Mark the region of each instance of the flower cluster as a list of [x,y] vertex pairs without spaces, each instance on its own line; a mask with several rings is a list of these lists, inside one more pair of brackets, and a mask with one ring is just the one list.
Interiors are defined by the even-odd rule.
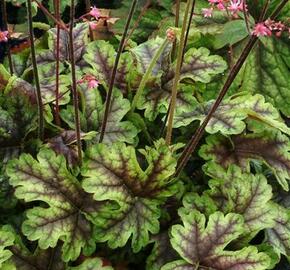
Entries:
[[99,82],[94,76],[90,75],[84,75],[83,78],[77,81],[78,84],[86,83],[88,84],[88,88],[91,89],[95,88],[99,86]]
[[8,40],[8,36],[9,32],[7,31],[0,31],[0,42],[7,42]]
[[234,17],[237,17],[237,13],[244,10],[247,11],[247,6],[244,0],[208,0],[209,4],[210,4],[210,8],[206,8],[202,9],[203,16],[209,18],[207,17],[212,17],[214,9],[216,9],[222,11],[226,11]]
[[91,9],[89,13],[89,14],[97,20],[101,17],[101,13],[99,9],[94,6],[92,7],[91,8]]
[[290,32],[290,28],[285,26],[281,21],[277,22],[273,20],[269,19],[264,22],[258,23],[256,24],[252,33],[254,35],[258,37],[263,36],[271,36],[273,33],[276,37],[280,37],[284,31],[288,31],[289,34]]

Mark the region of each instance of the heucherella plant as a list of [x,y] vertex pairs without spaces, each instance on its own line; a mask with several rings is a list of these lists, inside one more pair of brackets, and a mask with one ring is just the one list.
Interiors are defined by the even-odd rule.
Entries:
[[5,57],[0,61],[0,270],[13,270],[250,270],[288,269],[290,265],[290,125],[289,63],[290,57],[289,34],[290,1],[286,0],[193,0],[111,1],[1,0],[0,51]]

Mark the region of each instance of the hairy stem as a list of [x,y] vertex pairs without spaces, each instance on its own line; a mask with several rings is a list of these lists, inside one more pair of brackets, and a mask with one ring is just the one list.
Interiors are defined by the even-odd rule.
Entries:
[[[60,29],[59,25],[56,25],[57,29],[56,44],[56,80],[55,99],[55,117],[56,123],[59,127],[61,124],[60,120],[59,105],[59,75],[60,57]],[[57,19],[59,20],[60,18],[60,0],[55,0],[54,3],[55,14]]]
[[77,142],[78,156],[78,162],[80,166],[82,162],[82,146],[80,133],[81,131],[80,125],[79,108],[79,103],[77,90],[76,75],[75,66],[74,47],[73,32],[74,26],[75,8],[75,4],[74,0],[71,0],[70,17],[69,39],[69,52],[71,64],[72,84],[72,91],[74,110],[75,126],[75,130]]
[[[190,140],[183,151],[178,161],[177,167],[176,169],[175,176],[178,176],[188,161],[191,155],[195,150],[197,146],[205,131],[205,129],[210,120],[217,109],[237,75],[258,39],[256,36],[251,36],[250,40],[249,40],[236,63],[231,69],[227,79],[215,102],[204,120]],[[275,19],[285,5],[287,4],[288,0],[283,0],[278,6],[271,16],[270,18],[273,20]],[[266,9],[264,7],[263,11]]]
[[[4,31],[8,30],[8,24],[7,15],[6,2],[5,0],[1,0],[2,14]],[[10,48],[10,36],[8,33],[8,40],[6,44],[6,48],[8,59],[9,67],[11,76],[14,72],[13,69],[13,65],[11,53]]]
[[134,111],[139,100],[144,90],[146,84],[152,74],[153,69],[168,44],[168,39],[167,41],[166,37],[162,44],[157,50],[152,59],[149,66],[146,71],[140,83],[132,102],[131,108],[131,112],[135,112]]
[[44,14],[52,20],[59,26],[63,29],[68,32],[69,31],[67,27],[64,22],[60,19],[58,19],[49,12],[42,4],[42,3],[37,0],[32,0],[37,3],[38,7],[41,9]]
[[168,119],[168,124],[166,136],[166,143],[169,145],[171,142],[173,123],[174,114],[176,103],[178,86],[179,86],[180,75],[183,57],[183,54],[185,42],[185,35],[188,18],[189,13],[192,0],[188,0],[187,2],[185,14],[182,27],[180,40],[180,44],[178,48],[177,63],[176,61],[175,75],[173,84],[172,89],[172,94],[171,98],[169,114]]
[[39,83],[38,69],[36,59],[35,49],[34,40],[33,24],[32,17],[32,11],[31,0],[27,0],[27,9],[28,21],[29,31],[31,51],[31,55],[35,85],[37,102],[38,108],[38,138],[42,140],[43,140],[44,136],[44,121],[43,108],[43,104],[41,95],[40,82]]
[[129,28],[134,12],[136,5],[138,0],[133,0],[132,3],[125,27],[119,46],[114,65],[111,75],[108,92],[106,98],[105,107],[105,111],[102,123],[101,129],[100,138],[99,142],[101,143],[103,140],[106,129],[107,122],[110,108],[114,84],[118,66],[121,54],[122,53],[125,41]]

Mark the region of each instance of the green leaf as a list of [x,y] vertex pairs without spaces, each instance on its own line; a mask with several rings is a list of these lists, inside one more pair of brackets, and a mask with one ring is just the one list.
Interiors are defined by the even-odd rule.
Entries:
[[[128,121],[123,121],[124,116],[129,112],[130,108],[130,103],[127,99],[123,98],[122,93],[117,89],[115,89],[112,96],[111,105],[108,116],[106,130],[103,142],[109,144],[117,141],[122,142],[133,143],[138,131],[134,125]],[[81,128],[83,132],[98,131],[98,133],[94,140],[96,143],[99,139],[99,134],[101,127],[104,113],[105,109],[105,105],[102,100],[100,93],[98,89],[89,89],[85,86],[83,84],[80,88],[82,93],[83,109],[80,113],[81,124]],[[61,111],[61,116],[64,121],[68,124],[70,128],[74,129],[75,126],[74,121],[74,111],[73,106],[67,106],[66,109]]]
[[[221,56],[215,55],[211,55],[209,50],[203,47],[196,49],[197,48],[192,48],[187,51],[184,56],[184,62],[181,69],[180,79],[191,79],[194,81],[205,83],[209,83],[213,79],[215,75],[219,74],[226,70],[227,66],[226,62],[225,62]],[[169,71],[168,77],[174,77],[174,69]]]
[[266,228],[271,228],[274,224],[274,218],[276,211],[271,202],[272,194],[272,187],[267,183],[267,179],[261,174],[254,175],[249,173],[243,173],[239,167],[233,165],[229,166],[227,171],[221,167],[211,162],[204,167],[205,172],[213,178],[209,183],[211,190],[205,193],[216,203],[218,209],[224,213],[228,213],[232,212],[240,214],[243,216],[247,234],[248,233],[255,233]]
[[7,226],[2,226],[4,227],[0,228],[0,267],[1,267],[3,263],[9,259],[12,255],[12,252],[9,250],[7,248],[13,245],[15,239],[13,233],[9,230]]
[[59,240],[63,241],[62,253],[64,261],[75,260],[79,255],[82,249],[85,254],[89,254],[94,251],[95,247],[94,241],[92,235],[92,226],[86,218],[91,216],[98,209],[98,204],[92,201],[90,196],[83,191],[79,182],[67,169],[64,156],[57,156],[52,150],[46,149],[42,149],[37,156],[37,161],[30,155],[26,154],[22,154],[19,159],[11,161],[8,165],[6,171],[10,179],[10,184],[16,188],[15,194],[17,198],[22,199],[26,202],[41,201],[46,203],[49,206],[45,208],[38,206],[34,207],[26,212],[27,220],[23,223],[22,228],[23,232],[30,241],[38,240],[40,249],[45,249],[56,246]]
[[[91,74],[95,76],[100,82],[104,87],[108,88],[111,77],[111,74],[115,60],[116,54],[117,54],[113,46],[108,42],[102,40],[98,40],[90,43],[87,47],[83,59],[93,68],[84,68],[83,72],[87,74]],[[129,92],[131,87],[132,75],[134,78],[134,69],[135,69],[132,55],[128,52],[126,52],[121,54],[116,76],[115,83],[114,82],[115,87],[119,89],[125,94]]]
[[[137,105],[138,109],[145,109],[145,117],[151,121],[155,120],[158,114],[167,112],[169,106],[171,95],[171,88],[164,88],[158,84],[154,83],[153,85],[148,85],[140,99]],[[175,118],[179,119],[179,116],[194,109],[197,105],[197,101],[193,96],[193,90],[191,85],[180,84],[180,89],[177,94],[177,101],[176,105]]]
[[[285,124],[281,118],[278,111],[270,103],[266,103],[264,97],[260,95],[255,95],[241,94],[225,99],[214,113],[206,128],[206,131],[211,134],[217,133],[219,132],[226,135],[235,134],[240,134],[245,128],[247,122],[250,129],[257,132],[263,131],[266,129],[278,129],[285,133],[290,135],[290,129]],[[203,121],[208,114],[209,110],[213,106],[214,100],[199,105],[194,110],[183,112],[175,117],[175,127],[186,126],[195,120]],[[246,119],[250,119],[251,121],[244,122]]]
[[285,190],[288,190],[288,181],[290,178],[290,155],[289,150],[290,146],[288,137],[283,135],[279,132],[265,132],[257,134],[239,135],[227,138],[218,135],[209,136],[207,139],[207,144],[202,147],[200,151],[200,156],[207,160],[212,160],[226,169],[231,164],[235,164],[242,168],[246,172],[250,171],[249,161],[258,159],[263,161],[274,173],[278,181]]
[[172,247],[170,243],[170,239],[167,231],[160,233],[153,238],[154,244],[154,246],[150,255],[147,259],[146,264],[146,269],[149,270],[160,270],[163,265],[173,260],[178,258],[178,256],[176,252]]
[[173,247],[185,261],[177,261],[168,264],[161,268],[162,270],[177,269],[196,269],[211,268],[223,270],[237,269],[246,270],[262,270],[267,269],[270,261],[267,255],[263,253],[259,253],[255,247],[251,246],[235,251],[224,250],[228,244],[239,237],[243,232],[243,220],[241,216],[237,214],[227,214],[225,217],[220,211],[210,215],[206,228],[205,226],[206,220],[204,215],[195,210],[191,211],[181,209],[179,212],[184,225],[173,225],[171,232],[172,236],[171,241]]
[[74,267],[69,267],[68,270],[112,270],[114,269],[110,266],[103,266],[103,262],[101,258],[87,258],[81,265]]
[[290,48],[288,44],[280,39],[272,38],[268,38],[260,40],[246,61],[236,80],[237,85],[239,85],[239,91],[249,91],[252,93],[260,93],[265,97],[267,101],[272,103],[277,108],[281,110],[286,116],[290,116],[290,96],[288,88],[290,84],[289,67],[287,64],[290,54]]
[[[75,26],[73,30],[74,52],[76,65],[81,66],[83,65],[83,56],[86,50],[86,46],[89,42],[88,36],[89,32],[89,28],[87,23],[80,23]],[[40,51],[37,55],[36,59],[38,65],[41,65],[49,63],[54,62],[56,58],[55,51],[56,53],[56,38],[57,28],[53,28],[48,31],[49,36],[48,43],[49,49]],[[69,61],[69,41],[68,32],[61,29],[60,32],[60,62]]]
[[[47,146],[54,150],[57,154],[65,156],[66,159],[69,165],[73,166],[78,164],[78,158],[77,145],[75,144],[77,140],[76,137],[76,132],[71,130],[65,130],[61,132],[61,134],[54,137],[48,140]],[[81,140],[91,140],[96,137],[95,136],[95,132],[92,132],[88,133],[81,133]]]
[[[158,37],[154,38],[156,39],[151,39],[146,42],[142,43],[138,46],[132,49],[131,51],[134,55],[136,57],[138,70],[141,74],[145,74],[145,73],[149,66],[154,56],[159,48],[163,43],[165,39]],[[165,49],[156,63],[155,67],[153,68],[152,75],[157,76],[160,71],[165,70],[168,68],[170,61],[171,44],[169,43],[166,47]]]
[[82,174],[85,178],[83,182],[83,188],[88,192],[94,194],[94,199],[98,201],[103,201],[108,200],[112,201],[111,205],[105,208],[103,212],[94,220],[97,228],[96,233],[98,240],[102,242],[108,241],[108,245],[112,248],[123,247],[131,236],[133,252],[137,252],[149,242],[149,233],[158,233],[159,229],[159,219],[161,212],[161,205],[166,197],[171,196],[177,191],[170,178],[175,173],[176,160],[172,156],[171,150],[162,140],[155,143],[155,148],[146,147],[146,149],[141,151],[145,158],[148,165],[146,169],[142,170],[136,156],[135,150],[132,146],[127,147],[123,144],[117,143],[109,147],[103,144],[99,144],[90,148],[87,153],[87,159],[83,167]]
[[222,33],[218,34],[214,36],[214,49],[220,49],[228,45],[233,45],[247,37],[249,34],[247,30],[246,24],[244,20],[231,20],[224,24]]
[[282,254],[288,257],[290,256],[290,213],[289,209],[286,209],[281,206],[277,205],[276,206],[276,213],[277,213],[274,218],[275,222],[275,224],[273,227],[266,230],[266,242],[273,246],[274,250],[279,254]]

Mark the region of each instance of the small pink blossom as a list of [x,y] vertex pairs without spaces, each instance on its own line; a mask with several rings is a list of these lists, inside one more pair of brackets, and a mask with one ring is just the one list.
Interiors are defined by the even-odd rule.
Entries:
[[252,34],[258,37],[261,36],[271,36],[272,33],[270,29],[266,26],[265,25],[264,23],[257,23],[255,26],[254,30],[253,30]]
[[97,23],[95,22],[89,22],[89,25],[92,30],[96,30],[97,28]]
[[230,2],[230,6],[228,8],[231,12],[235,14],[240,11],[243,11],[243,1],[241,0],[231,0]]
[[214,8],[203,8],[202,11],[202,13],[205,18],[209,18],[212,17],[213,9]]
[[94,6],[92,8],[91,6],[91,11],[89,13],[93,18],[94,16],[97,21],[101,16],[101,13],[99,9]]
[[88,88],[90,89],[97,88],[99,85],[99,81],[95,79],[92,79],[88,81]]
[[8,40],[8,31],[0,31],[0,42],[7,42]]
[[95,88],[99,86],[99,82],[94,76],[90,75],[84,75],[83,78],[77,81],[78,84],[86,83],[88,84],[88,88],[91,89]]
[[225,8],[224,4],[220,2],[220,3],[217,4],[217,9],[221,11],[224,11],[225,9]]

